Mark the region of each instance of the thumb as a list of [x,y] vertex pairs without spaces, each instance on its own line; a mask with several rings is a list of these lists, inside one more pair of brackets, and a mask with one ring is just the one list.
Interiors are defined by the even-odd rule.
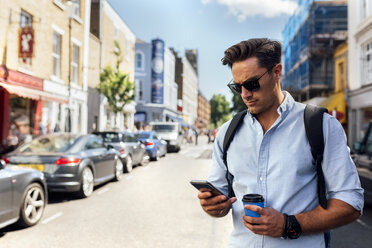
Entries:
[[235,197],[233,197],[229,199],[230,204],[232,204],[237,201],[237,198]]

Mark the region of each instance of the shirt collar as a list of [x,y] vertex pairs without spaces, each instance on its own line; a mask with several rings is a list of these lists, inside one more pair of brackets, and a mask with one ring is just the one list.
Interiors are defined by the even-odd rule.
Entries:
[[[278,107],[277,111],[280,117],[283,118],[288,114],[288,110],[291,109],[295,102],[295,101],[288,91],[282,91],[284,95],[284,99],[280,106]],[[248,109],[247,110],[247,115],[251,116],[250,117],[250,120],[252,124],[255,122],[256,118],[250,113]]]

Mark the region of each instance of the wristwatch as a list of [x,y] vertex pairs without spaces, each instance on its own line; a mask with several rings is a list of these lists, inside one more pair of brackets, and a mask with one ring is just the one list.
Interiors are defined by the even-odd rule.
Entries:
[[284,214],[284,229],[282,234],[282,238],[297,239],[301,235],[302,231],[301,227],[296,218],[294,215],[290,215]]

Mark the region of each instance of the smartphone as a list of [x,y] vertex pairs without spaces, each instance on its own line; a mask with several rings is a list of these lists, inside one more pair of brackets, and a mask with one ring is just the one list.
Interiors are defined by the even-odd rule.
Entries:
[[215,196],[219,195],[223,195],[229,198],[226,194],[223,193],[209,182],[205,180],[193,180],[189,182],[197,189],[200,190],[202,188],[210,189],[213,195]]

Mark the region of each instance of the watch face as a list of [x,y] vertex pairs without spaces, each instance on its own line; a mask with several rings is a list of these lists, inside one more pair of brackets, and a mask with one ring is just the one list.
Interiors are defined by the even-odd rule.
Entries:
[[287,234],[288,238],[292,239],[296,239],[300,236],[302,232],[301,227],[296,218],[294,217],[296,216],[288,216],[289,225],[287,230]]

